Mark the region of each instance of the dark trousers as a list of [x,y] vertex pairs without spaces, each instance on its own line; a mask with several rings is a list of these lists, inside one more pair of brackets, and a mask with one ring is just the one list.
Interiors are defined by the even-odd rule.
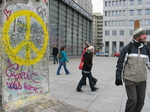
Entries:
[[[96,78],[92,76],[92,73],[91,73],[92,81],[95,82],[98,80]],[[84,85],[86,85],[86,77],[83,84]]]
[[53,57],[53,62],[55,65],[55,60],[58,64],[58,60],[57,55],[55,56],[54,54]]
[[91,90],[91,91],[96,89],[92,80],[92,76],[90,71],[90,73],[86,73],[82,71],[82,76],[81,80],[80,80],[76,90],[79,90],[77,91],[81,90],[82,87],[84,82],[86,79],[86,77],[88,77]]
[[126,105],[125,112],[141,112],[141,111],[143,107],[145,98],[146,86],[146,81],[140,82],[136,83],[138,82],[134,82],[127,80],[125,80],[125,86],[128,99],[127,100]]

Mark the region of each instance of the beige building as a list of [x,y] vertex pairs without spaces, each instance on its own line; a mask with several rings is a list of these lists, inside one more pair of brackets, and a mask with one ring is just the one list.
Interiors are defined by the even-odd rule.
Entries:
[[95,13],[93,13],[93,44],[95,48],[95,52],[97,52],[102,51],[103,43],[102,45],[103,35],[103,15],[99,12]]
[[92,0],[72,0],[74,1],[79,5],[85,10],[89,13],[92,14],[93,12],[93,7]]

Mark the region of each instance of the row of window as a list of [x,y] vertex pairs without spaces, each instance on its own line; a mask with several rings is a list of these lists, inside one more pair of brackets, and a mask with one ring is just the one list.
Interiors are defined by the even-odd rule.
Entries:
[[[124,36],[125,32],[124,30],[119,30],[119,34],[120,36]],[[112,36],[117,36],[117,30],[113,30],[112,32]],[[110,31],[105,31],[105,36],[110,36]],[[133,35],[133,31],[131,30],[130,29],[129,34],[132,36]],[[150,35],[150,30],[146,30],[146,34],[149,35]]]
[[105,3],[105,7],[119,6],[126,6],[127,2],[129,2],[129,5],[137,5],[135,4],[140,5],[144,4],[142,3],[149,4],[150,4],[150,0],[137,0],[139,1],[135,0],[128,0],[130,1],[126,0],[114,0],[116,1],[112,0],[114,1],[106,1]]
[[[118,10],[114,11],[105,11],[105,16],[126,16],[126,11],[124,10]],[[136,11],[134,10],[129,10],[129,16],[140,15],[145,14],[143,15],[150,15],[150,9],[145,9],[145,11],[143,14],[143,10],[141,9],[137,9]]]
[[[123,26],[127,25],[132,26],[134,25],[134,20],[129,20],[129,23],[128,23],[124,20],[113,20],[111,21],[105,21],[104,25],[107,26]],[[150,19],[146,19],[146,20],[141,21],[143,20],[140,20],[141,25],[150,25]]]

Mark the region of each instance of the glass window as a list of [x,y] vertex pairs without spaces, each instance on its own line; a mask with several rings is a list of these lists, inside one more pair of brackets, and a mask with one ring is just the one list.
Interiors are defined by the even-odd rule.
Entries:
[[109,41],[106,41],[105,44],[105,52],[108,53],[109,53]]
[[116,15],[117,17],[118,15],[118,11],[115,11]]
[[108,16],[111,16],[111,11],[108,11]]
[[118,26],[118,21],[116,19],[115,24],[115,26]]
[[120,35],[124,35],[124,31],[122,30],[120,30]]
[[105,16],[107,16],[107,11],[105,11]]
[[127,15],[126,14],[126,11],[124,9],[123,11],[123,16]]
[[115,21],[112,21],[112,26],[115,26]]
[[146,4],[150,4],[150,0],[146,0]]
[[117,31],[112,31],[112,35],[115,36],[117,35]]
[[138,15],[142,15],[142,9],[138,9],[137,12]]
[[146,15],[149,15],[150,13],[150,9],[146,9],[145,12],[146,10]]
[[129,13],[130,16],[133,16],[134,14],[134,10],[130,10]]
[[122,16],[122,10],[119,10],[119,16]]
[[126,4],[126,1],[124,0],[123,1],[123,6],[127,5]]
[[112,16],[114,16],[114,11],[112,11]]
[[134,25],[134,21],[132,20],[130,20],[129,23],[130,26],[133,26]]
[[146,20],[145,19],[145,24],[148,25],[150,25],[150,19]]
[[150,30],[146,30],[146,35],[150,35]]
[[105,21],[105,26],[107,26],[107,21]]
[[112,1],[112,6],[114,6],[114,1]]
[[105,2],[105,7],[107,7],[107,2]]
[[120,26],[124,25],[123,24],[122,20],[120,20],[119,23]]
[[120,50],[124,47],[124,43],[122,42],[120,42],[120,46],[119,51],[122,51]]
[[133,35],[133,31],[131,29],[130,31],[130,35]]
[[138,5],[141,5],[142,4],[142,0],[138,0]]
[[109,31],[105,31],[105,36],[109,36],[109,34],[110,36]]
[[122,6],[122,0],[119,1],[119,6]]
[[123,20],[123,25],[125,25],[125,20]]
[[130,0],[130,5],[134,5],[134,0]]
[[108,6],[111,6],[111,1],[109,1],[108,4]]
[[111,22],[109,20],[108,22],[108,26],[111,26]]
[[118,1],[116,1],[116,6],[118,6]]

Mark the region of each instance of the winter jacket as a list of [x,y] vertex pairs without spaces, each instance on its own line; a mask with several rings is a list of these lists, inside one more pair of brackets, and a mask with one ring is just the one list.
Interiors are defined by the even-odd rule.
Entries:
[[68,62],[67,54],[66,51],[64,51],[60,50],[62,57],[60,60],[63,60]]
[[93,63],[92,64],[92,60],[93,54],[90,52],[85,52],[83,56],[84,58],[84,64],[82,70],[85,71],[91,71]]
[[58,52],[58,48],[56,47],[54,47],[52,53],[52,55],[57,56]]
[[147,78],[147,71],[146,66],[148,62],[149,64],[149,59],[150,55],[148,50],[149,50],[148,48],[144,43],[140,43],[135,40],[132,40],[131,44],[127,44],[121,51],[120,55],[117,62],[116,77],[116,79],[122,79],[122,76],[120,75],[123,75],[123,78],[134,82],[141,82],[146,80]]

